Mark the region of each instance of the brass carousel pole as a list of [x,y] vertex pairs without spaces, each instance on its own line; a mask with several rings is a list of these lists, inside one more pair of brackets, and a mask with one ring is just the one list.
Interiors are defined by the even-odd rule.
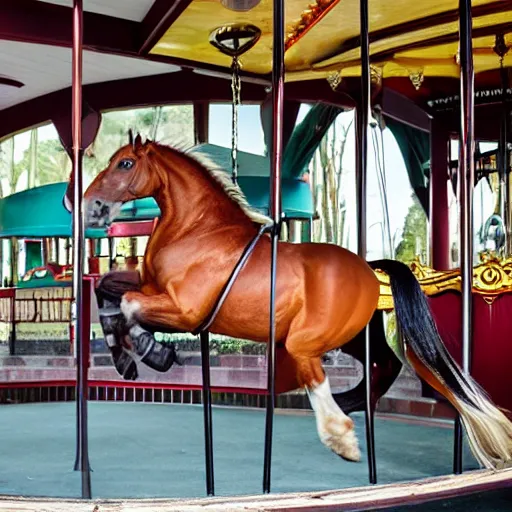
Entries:
[[277,266],[277,251],[282,212],[281,203],[281,169],[283,142],[284,69],[284,0],[273,0],[273,57],[272,80],[272,92],[273,112],[270,181],[271,192],[270,210],[274,225],[272,233],[271,263],[270,310],[269,341],[267,355],[267,397],[264,458],[263,485],[263,493],[269,493],[271,484],[271,466],[273,423],[273,417],[275,404],[275,305]]
[[[370,106],[370,73],[369,38],[368,0],[360,0],[361,67],[361,95],[360,102],[356,111],[356,174],[358,255],[365,260],[367,256],[367,206],[366,202],[367,180],[368,135]],[[365,416],[369,481],[373,484],[377,483],[374,431],[374,414],[371,393],[371,376],[372,370],[370,352],[370,336],[369,325],[365,330],[365,362],[364,366],[365,384],[365,399],[366,403]]]
[[[458,179],[460,208],[459,228],[462,304],[462,368],[465,373],[470,373],[470,364],[472,340],[472,292],[473,270],[473,200],[474,178],[474,71],[473,64],[471,0],[459,0],[460,76],[461,120],[459,150],[459,175]],[[462,442],[463,438],[460,417],[457,417],[455,424],[454,455],[454,473],[462,473]]]
[[88,340],[83,339],[83,320],[82,309],[83,299],[84,235],[82,193],[82,159],[83,155],[82,144],[82,66],[83,40],[83,0],[73,0],[73,36],[72,59],[72,124],[74,193],[73,212],[73,296],[74,300],[73,311],[77,373],[76,390],[77,412],[77,447],[75,465],[74,469],[81,472],[82,498],[90,499],[92,495],[88,449],[87,398],[87,377],[86,344]]

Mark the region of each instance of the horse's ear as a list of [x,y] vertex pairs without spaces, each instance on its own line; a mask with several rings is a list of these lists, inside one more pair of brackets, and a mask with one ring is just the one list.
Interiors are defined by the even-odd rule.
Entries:
[[139,132],[135,138],[133,145],[134,149],[135,149],[141,146],[142,144],[142,139],[140,134]]
[[132,147],[134,146],[134,142],[133,133],[132,129],[129,129],[128,132],[129,139],[129,143]]

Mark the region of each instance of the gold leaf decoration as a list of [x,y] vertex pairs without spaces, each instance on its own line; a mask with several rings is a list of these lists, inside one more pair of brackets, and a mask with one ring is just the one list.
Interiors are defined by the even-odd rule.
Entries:
[[309,30],[339,2],[339,0],[316,0],[307,7],[301,14],[301,18],[294,23],[288,29],[285,38],[285,50],[287,50]]
[[[486,302],[490,304],[502,293],[512,292],[512,257],[502,260],[491,254],[483,254],[482,263],[473,269],[473,293],[481,295]],[[446,271],[438,271],[422,264],[417,260],[411,264],[411,269],[418,280],[422,289],[427,296],[434,296],[446,291],[461,291],[461,281],[460,268]],[[380,270],[374,271],[380,283],[380,295],[378,309],[383,310],[393,310],[393,300],[388,276]]]

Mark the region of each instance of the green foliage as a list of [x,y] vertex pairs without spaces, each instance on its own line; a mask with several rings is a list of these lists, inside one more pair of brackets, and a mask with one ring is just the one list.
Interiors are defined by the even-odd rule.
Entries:
[[[36,179],[35,185],[38,186],[64,181],[68,179],[71,169],[71,162],[66,152],[59,141],[54,139],[49,139],[44,141],[38,142],[37,148]],[[28,172],[30,165],[31,147],[24,151],[22,159],[16,163],[14,167],[15,171],[14,187],[21,176],[24,172]]]
[[238,339],[230,338],[231,339],[213,340],[210,345],[211,349],[215,351],[218,355],[225,354],[254,354],[252,355],[264,354],[266,350],[266,344],[258,343]]
[[405,263],[411,263],[418,255],[422,261],[426,263],[427,255],[427,218],[415,194],[412,195],[413,203],[410,207],[404,223],[402,239],[396,250],[396,259]]
[[[178,105],[174,106],[162,106],[124,110],[103,113],[100,129],[95,141],[86,151],[84,157],[84,165],[85,185],[87,186],[98,173],[105,168],[114,152],[128,142],[128,132],[131,128],[134,134],[140,133],[143,139],[148,138],[180,147],[190,147],[194,142],[194,121],[192,105]],[[68,180],[71,170],[71,162],[59,139],[38,140],[36,129],[32,130],[31,145],[23,153],[22,158],[15,162],[15,137],[8,138],[0,144],[0,197],[16,192],[21,176],[26,176],[33,187]],[[2,185],[6,188],[5,194]]]
[[321,141],[312,161],[310,168],[314,204],[319,217],[313,231],[313,242],[328,242],[343,245],[346,237],[346,194],[343,186],[346,180],[343,160],[346,143],[350,133],[354,118],[348,118],[344,116],[338,116]]
[[[14,147],[14,138],[12,137],[4,141],[0,145],[0,197],[5,197],[3,196],[9,193],[9,189],[13,190],[11,185],[12,185],[14,169],[13,170]],[[10,187],[4,192],[4,188],[2,183],[3,179],[7,181]]]

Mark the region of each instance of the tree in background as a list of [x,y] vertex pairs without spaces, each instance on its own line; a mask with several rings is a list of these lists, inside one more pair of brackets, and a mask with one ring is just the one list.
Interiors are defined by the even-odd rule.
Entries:
[[7,184],[7,190],[2,183],[1,190],[1,197],[15,192],[18,181],[20,177],[20,169],[17,168],[15,164],[15,140],[13,136],[0,144],[0,182],[3,182]]
[[71,162],[66,152],[59,141],[55,139],[50,139],[38,142],[36,137],[37,146],[34,150],[33,143],[33,139],[31,136],[31,144],[28,149],[24,151],[22,159],[15,163],[16,174],[19,178],[27,171],[29,176],[28,182],[29,188],[65,181],[68,179],[71,169]]
[[347,139],[353,123],[353,116],[348,123],[342,123],[342,118],[338,117],[322,140],[313,158],[311,166],[311,181],[313,193],[313,204],[320,217],[314,224],[313,235],[313,242],[325,242],[343,245],[345,238],[346,201],[342,185],[344,178],[343,158]]
[[[140,133],[141,137],[187,148],[194,144],[193,109],[192,105],[177,105],[175,106],[160,106],[116,111],[104,113],[98,135],[93,143],[84,153],[84,174],[86,185],[102,170],[107,166],[110,158],[115,151],[128,142],[128,132],[131,128],[134,133]],[[17,192],[23,184],[29,188],[68,180],[71,170],[71,161],[58,138],[41,141],[38,135],[38,128],[30,129],[30,143],[19,161],[15,159],[15,145],[16,137],[11,137],[0,144],[0,197]],[[25,180],[20,181],[23,176]]]
[[413,203],[410,207],[405,219],[402,238],[396,249],[396,259],[406,263],[410,263],[419,256],[423,263],[427,263],[427,219],[424,211],[415,194],[412,194]]
[[85,153],[84,168],[87,180],[92,180],[98,173],[106,167],[113,153],[128,142],[128,130],[132,130],[134,134],[140,133],[143,140],[147,138],[168,144],[189,147],[194,144],[193,111],[192,105],[172,106],[143,108],[103,113],[99,132],[95,140]]

